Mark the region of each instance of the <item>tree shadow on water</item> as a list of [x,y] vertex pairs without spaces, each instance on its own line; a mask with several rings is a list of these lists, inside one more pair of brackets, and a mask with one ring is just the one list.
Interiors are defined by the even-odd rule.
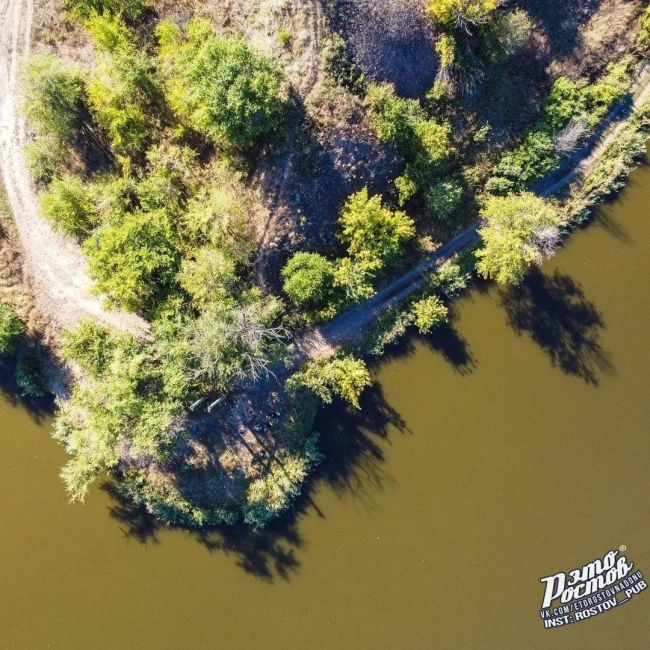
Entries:
[[0,358],[0,393],[13,407],[23,407],[31,419],[37,424],[41,424],[48,418],[53,416],[55,412],[55,402],[53,396],[49,395],[44,395],[40,397],[35,397],[27,395],[16,382],[16,360],[14,357]]
[[304,486],[301,494],[286,513],[263,529],[255,529],[240,524],[232,526],[225,525],[201,530],[162,524],[142,508],[121,494],[115,482],[107,481],[100,488],[112,498],[108,514],[119,523],[125,537],[144,545],[163,544],[163,531],[177,531],[189,536],[212,553],[221,553],[232,560],[246,573],[271,584],[277,580],[290,580],[300,569],[299,551],[304,546],[299,526],[303,517],[316,515],[325,519],[326,513],[316,504],[319,488],[329,487],[342,498],[353,496],[370,506],[373,493],[392,480],[382,467],[384,456],[378,440],[388,438],[393,427],[402,432],[409,431],[399,414],[386,403],[380,387],[374,387],[364,393],[359,411],[335,405],[321,409],[315,426],[321,434],[321,450],[326,457]]
[[600,334],[605,326],[602,316],[593,303],[586,298],[581,287],[569,277],[556,271],[550,277],[535,268],[520,285],[501,292],[501,302],[505,309],[509,324],[518,335],[527,334],[549,357],[553,365],[567,374],[582,378],[586,382],[595,386],[599,384],[600,375],[613,373],[613,366],[599,343]]

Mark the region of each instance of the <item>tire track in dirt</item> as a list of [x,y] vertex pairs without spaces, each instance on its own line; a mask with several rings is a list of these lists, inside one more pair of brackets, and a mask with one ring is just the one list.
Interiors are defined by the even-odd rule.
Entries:
[[138,316],[103,309],[99,298],[92,294],[92,283],[87,274],[87,264],[78,245],[70,239],[55,231],[47,220],[39,216],[36,201],[24,160],[23,149],[27,139],[25,121],[19,114],[19,71],[21,61],[30,54],[33,11],[33,0],[4,0],[0,12],[0,165],[9,205],[11,209],[22,248],[26,274],[30,279],[39,309],[50,321],[55,328],[72,329],[84,318],[94,317],[108,326],[140,336],[148,336],[149,325]]

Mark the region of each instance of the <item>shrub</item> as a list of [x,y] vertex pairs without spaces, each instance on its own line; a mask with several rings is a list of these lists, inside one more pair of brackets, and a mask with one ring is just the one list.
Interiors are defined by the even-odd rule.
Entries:
[[167,23],[158,31],[161,48],[161,55],[167,66],[171,103],[179,113],[188,119],[193,128],[207,136],[217,144],[240,148],[247,146],[278,123],[284,108],[284,77],[277,63],[271,58],[253,53],[243,41],[237,38],[216,36],[207,20],[194,20],[188,27],[186,39],[181,39],[179,32]]
[[15,351],[16,343],[24,333],[24,326],[19,316],[15,313],[13,309],[4,303],[0,303],[0,355],[6,355],[11,354]]
[[373,356],[379,357],[383,355],[387,347],[396,342],[406,333],[408,328],[413,323],[413,315],[407,307],[398,306],[390,308],[379,317],[367,331],[364,336],[363,349],[364,353]]
[[37,139],[29,143],[25,148],[25,161],[33,179],[44,184],[49,184],[58,173],[60,167],[65,154],[60,144],[56,139],[40,135]]
[[381,197],[377,195],[370,197],[367,188],[349,197],[341,212],[339,220],[342,230],[340,236],[341,241],[347,244],[349,253],[353,257],[378,260],[385,264],[394,261],[401,253],[405,243],[415,235],[415,229],[412,221],[405,213],[398,211],[392,211],[382,205]]
[[558,78],[554,83],[544,109],[545,118],[553,131],[557,132],[565,127],[573,120],[584,119],[590,127],[594,127],[603,119],[607,112],[626,92],[629,84],[629,66],[627,60],[615,65],[609,64],[605,77],[589,85],[585,79],[573,81],[565,77]]
[[311,391],[327,404],[332,403],[334,395],[340,397],[354,407],[360,409],[359,398],[364,389],[372,384],[366,365],[363,361],[350,356],[345,356],[326,362],[310,362],[300,371],[291,376],[287,381],[287,388],[293,391],[304,389]]
[[99,377],[107,368],[112,357],[119,345],[129,341],[126,337],[117,337],[104,327],[94,321],[85,320],[75,330],[65,333],[63,337],[62,355],[64,359],[76,362],[83,371],[93,377]]
[[642,52],[647,52],[650,48],[650,7],[647,7],[639,19],[639,32],[637,42]]
[[115,216],[95,232],[84,244],[84,249],[89,260],[89,269],[99,291],[107,293],[115,304],[127,310],[142,313],[151,313],[157,303],[167,295],[175,280],[180,259],[172,218],[163,210],[148,212],[138,211]]
[[559,242],[559,234],[560,216],[555,205],[531,193],[488,198],[480,213],[484,221],[479,233],[483,241],[483,247],[475,253],[479,259],[477,269],[483,277],[495,279],[499,284],[512,284],[520,281],[530,265],[537,264],[554,252],[554,248]]
[[271,520],[276,517],[289,506],[291,502],[301,491],[301,485],[312,467],[318,464],[323,457],[318,451],[317,447],[318,435],[314,434],[307,439],[302,452],[295,454],[288,454],[273,463],[268,473],[264,477],[251,482],[247,492],[247,502],[243,509],[245,523],[259,527],[263,527]]
[[418,184],[414,177],[414,175],[408,167],[404,174],[403,174],[395,179],[394,183],[398,194],[398,198],[397,202],[400,207],[405,207],[403,206],[418,193]]
[[86,96],[84,84],[80,68],[64,62],[59,58],[50,54],[38,54],[28,60],[24,73],[24,95],[26,115],[36,129],[42,134],[53,133],[59,138],[70,140],[75,138],[77,130],[82,123]]
[[405,155],[414,166],[414,170],[419,174],[434,171],[446,161],[450,154],[449,127],[432,120],[427,119],[422,108],[417,100],[409,100],[397,97],[391,84],[374,84],[368,87],[367,99],[370,107],[373,124],[378,137],[382,140],[392,143]]
[[457,181],[450,179],[448,180],[440,180],[430,187],[425,193],[425,202],[427,210],[431,216],[443,220],[448,219],[456,210],[463,196],[463,188]]
[[494,169],[494,175],[486,184],[486,190],[490,192],[504,194],[511,191],[520,190],[554,170],[559,163],[550,129],[545,124],[540,124],[527,132],[519,146],[513,151],[505,155]]
[[242,181],[241,176],[221,162],[208,168],[210,182],[200,189],[189,202],[182,219],[184,225],[183,234],[189,238],[192,246],[210,244],[220,249],[230,257],[240,263],[248,262],[256,247],[248,231],[249,214],[251,203],[249,193]]
[[144,13],[148,7],[147,1],[139,0],[66,0],[66,3],[71,13],[75,18],[86,21],[96,15],[106,14],[116,16],[120,16],[130,22],[138,20]]
[[323,39],[322,46],[322,62],[323,68],[326,72],[336,83],[352,92],[359,94],[363,94],[366,88],[366,83],[365,78],[361,70],[357,64],[353,62],[348,54],[345,40],[338,34],[334,34],[331,38]]
[[436,326],[446,321],[448,313],[448,309],[440,299],[436,296],[429,296],[415,302],[412,307],[412,311],[415,325],[421,334],[429,333]]
[[53,180],[47,192],[41,197],[40,206],[42,212],[48,218],[59,228],[67,234],[80,239],[85,239],[92,231],[98,222],[98,217],[95,198],[92,189],[81,179],[74,176],[65,176]]
[[298,252],[286,263],[281,273],[284,291],[294,304],[311,310],[324,308],[334,300],[334,264],[318,253]]
[[475,257],[470,253],[453,259],[448,260],[439,266],[431,281],[431,286],[435,291],[448,298],[453,298],[463,291],[469,284],[471,277],[471,272],[475,265]]
[[282,28],[278,31],[276,35],[278,41],[282,47],[286,49],[290,49],[293,41],[293,34],[290,30]]
[[220,250],[212,247],[204,247],[197,250],[192,258],[182,260],[179,276],[179,283],[192,298],[195,305],[200,308],[206,308],[210,302],[222,302],[231,296],[238,284],[235,262]]
[[490,25],[486,35],[487,47],[492,59],[497,62],[505,61],[514,55],[529,41],[532,31],[532,21],[526,12],[521,10],[501,13]]

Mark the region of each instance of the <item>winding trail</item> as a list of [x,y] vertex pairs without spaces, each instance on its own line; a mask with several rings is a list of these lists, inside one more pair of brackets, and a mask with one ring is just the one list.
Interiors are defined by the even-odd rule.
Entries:
[[26,125],[18,110],[20,61],[30,54],[33,8],[33,0],[0,0],[0,166],[9,204],[11,208],[24,255],[26,273],[31,279],[38,307],[55,328],[72,329],[84,318],[93,317],[114,328],[140,336],[148,336],[149,324],[138,316],[103,309],[99,297],[92,295],[92,283],[87,274],[87,265],[79,246],[72,240],[55,231],[47,220],[39,216],[36,201],[24,160],[23,149],[26,142]]

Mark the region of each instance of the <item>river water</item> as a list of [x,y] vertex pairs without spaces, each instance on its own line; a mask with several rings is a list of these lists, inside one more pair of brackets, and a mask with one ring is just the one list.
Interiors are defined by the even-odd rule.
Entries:
[[0,437],[0,647],[31,648],[511,648],[650,648],[650,590],[592,619],[558,629],[545,630],[538,614],[543,592],[540,577],[577,567],[624,543],[636,567],[650,576],[649,421],[650,299],[646,284],[650,275],[650,167],[636,171],[621,198],[602,210],[597,221],[574,235],[564,249],[517,291],[503,294],[490,287],[477,287],[455,305],[452,326],[430,338],[411,340],[375,369],[376,388],[365,397],[362,415],[329,408],[318,421],[329,459],[291,519],[263,533],[215,532],[203,536],[160,528],[110,495],[110,486],[93,490],[84,506],[68,504],[57,474],[65,456],[49,435],[50,416],[33,414],[7,395],[0,402],[2,429]]

